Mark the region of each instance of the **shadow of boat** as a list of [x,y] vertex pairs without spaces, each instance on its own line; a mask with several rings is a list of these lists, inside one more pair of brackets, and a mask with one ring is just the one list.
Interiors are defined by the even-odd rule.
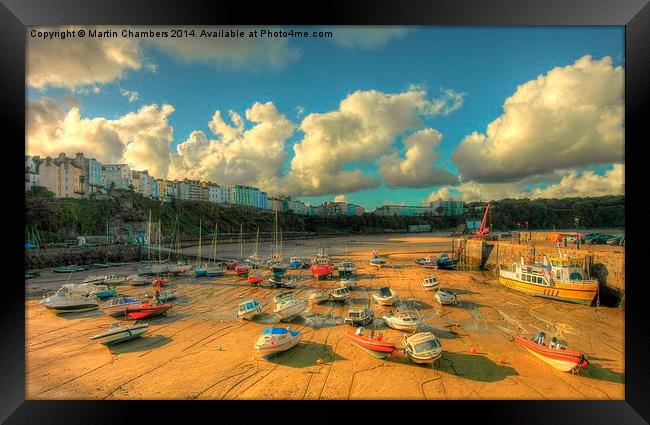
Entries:
[[345,360],[345,358],[334,352],[331,345],[320,343],[309,341],[311,342],[302,342],[291,349],[271,357],[268,361],[272,363],[295,368],[304,368],[317,365],[318,359],[322,360],[326,363],[331,363],[337,360]]
[[397,310],[401,311],[404,310],[428,310],[434,307],[430,304],[418,299],[400,299],[398,305]]
[[[625,374],[620,372],[616,372],[610,369],[594,363],[590,363],[588,366],[580,371],[581,376],[593,379],[622,384],[626,383],[625,382]],[[590,362],[593,358],[587,357]]]
[[173,340],[171,337],[160,335],[154,335],[152,336],[144,336],[131,340],[116,344],[110,347],[109,346],[111,352],[117,354],[121,354],[148,351],[161,347],[167,344]]
[[444,339],[454,339],[458,338],[458,334],[456,332],[442,329],[426,324],[423,324],[418,327],[417,332],[430,332],[434,334],[437,338]]
[[103,316],[103,313],[98,309],[82,312],[60,313],[56,315],[67,320],[84,318],[97,317]]
[[499,365],[486,356],[479,354],[472,354],[448,352],[444,352],[438,367],[439,370],[458,376],[465,379],[482,382],[497,382],[503,380],[508,377],[518,375],[515,369],[506,365]]

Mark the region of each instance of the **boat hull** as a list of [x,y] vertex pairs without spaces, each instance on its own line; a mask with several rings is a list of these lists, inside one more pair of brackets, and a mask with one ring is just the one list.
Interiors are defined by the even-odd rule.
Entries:
[[552,349],[538,344],[525,337],[517,336],[514,340],[526,350],[545,363],[558,370],[565,372],[575,371],[582,367],[585,367],[588,363],[580,351],[570,350],[562,350]]
[[504,276],[499,276],[499,283],[505,287],[510,289],[530,295],[561,301],[586,305],[590,306],[596,297],[598,292],[598,284],[557,284],[553,287],[547,287],[526,282],[522,282],[518,280],[509,278]]
[[396,344],[386,341],[376,341],[361,335],[357,335],[349,331],[344,333],[344,336],[355,346],[377,358],[384,359],[390,356],[396,349]]
[[195,277],[202,277],[207,276],[207,270],[202,268],[197,268],[199,269],[195,269]]
[[407,351],[406,354],[407,358],[413,362],[413,363],[420,364],[432,364],[441,358],[442,354],[442,350],[440,353],[432,355],[433,356],[418,356]]
[[72,313],[76,313],[90,311],[95,310],[99,308],[99,306],[95,304],[78,304],[80,305],[58,306],[52,306],[44,305],[48,310],[53,312],[57,314]]
[[91,339],[105,346],[111,346],[127,341],[137,338],[141,336],[148,331],[148,324],[145,325],[130,327],[119,332],[115,333],[110,333],[106,335],[102,336],[96,336]]
[[398,298],[397,296],[383,297],[378,296],[375,294],[373,294],[373,297],[376,303],[383,306],[390,306],[394,304],[397,300]]
[[261,357],[267,360],[275,356],[280,353],[284,352],[296,346],[300,341],[300,335],[293,338],[282,344],[271,345],[255,346],[255,348]]
[[262,307],[260,306],[252,310],[248,311],[244,313],[238,313],[239,318],[241,319],[250,320],[262,312]]
[[164,314],[173,306],[170,304],[164,304],[166,305],[147,307],[127,308],[127,316],[132,319],[137,320],[160,315]]

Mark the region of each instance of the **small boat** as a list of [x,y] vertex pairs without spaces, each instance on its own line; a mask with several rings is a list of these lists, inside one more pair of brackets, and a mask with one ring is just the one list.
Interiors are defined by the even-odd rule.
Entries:
[[436,261],[437,263],[437,267],[440,269],[450,269],[452,270],[456,268],[459,262],[458,258],[449,257],[447,253],[443,252],[442,252],[440,256]]
[[433,364],[441,358],[443,352],[441,343],[432,332],[420,332],[413,335],[404,335],[403,343],[406,357],[415,363],[422,364]]
[[311,293],[309,297],[309,301],[316,304],[329,300],[330,297],[328,292],[322,289],[316,289],[311,292]]
[[207,268],[205,267],[198,267],[194,270],[195,276],[196,277],[202,277],[207,276]]
[[224,263],[227,270],[235,270],[238,264],[238,262],[234,260],[230,260]]
[[344,318],[344,322],[350,325],[355,326],[364,326],[373,321],[374,316],[372,312],[368,308],[364,307],[354,307],[349,310]]
[[247,279],[249,283],[254,284],[252,285],[257,285],[265,278],[261,275],[257,274],[251,274],[253,275],[249,275]]
[[280,278],[280,282],[283,287],[290,288],[295,288],[298,286],[299,278],[295,277],[292,277],[283,282],[282,282]]
[[240,277],[244,277],[248,275],[250,271],[250,267],[245,264],[238,264],[234,269],[235,273]]
[[223,266],[220,264],[214,264],[206,269],[206,273],[208,277],[216,277],[223,276],[225,273]]
[[429,277],[425,277],[422,281],[422,287],[427,290],[431,290],[439,285],[439,283],[438,279],[434,276],[427,276]]
[[319,279],[323,279],[327,277],[332,275],[334,268],[332,265],[326,264],[316,264],[312,266],[311,265],[310,271],[311,270],[313,276]]
[[88,311],[98,309],[99,305],[97,301],[90,298],[69,292],[63,288],[60,288],[55,294],[51,294],[44,296],[40,303],[49,310],[55,312],[56,314]]
[[239,304],[237,313],[239,318],[249,320],[262,312],[262,307],[263,305],[261,301],[252,299],[243,302]]
[[422,320],[420,318],[415,312],[409,311],[405,311],[401,312],[390,312],[384,315],[383,318],[388,327],[399,330],[409,332],[415,332],[418,327],[422,324]]
[[153,283],[154,279],[156,279],[152,276],[138,275],[132,275],[127,278],[127,280],[128,284],[134,286],[140,286],[147,285]]
[[278,275],[274,274],[270,279],[269,277],[269,282],[272,286],[274,288],[279,288],[283,286],[282,278],[281,275]]
[[342,301],[346,300],[349,296],[350,295],[350,291],[347,286],[341,286],[333,289],[330,294],[330,298],[335,301]]
[[387,261],[386,257],[381,257],[378,252],[379,251],[373,250],[371,257],[369,261],[369,265],[377,267],[382,267]]
[[25,279],[35,278],[36,277],[40,276],[40,273],[37,271],[25,271]]
[[389,287],[382,287],[372,296],[377,304],[385,306],[391,306],[397,301],[399,297],[397,292],[393,289]]
[[75,265],[70,265],[68,266],[62,266],[54,269],[53,271],[56,273],[70,273],[79,271],[83,271],[83,267],[82,267]]
[[121,297],[114,299],[107,302],[100,307],[101,311],[105,314],[111,316],[122,315],[126,314],[126,311],[129,306],[134,306],[138,305],[142,302],[137,299],[125,297]]
[[275,327],[271,328],[266,328],[256,342],[254,348],[260,355],[263,359],[268,359],[279,353],[283,352],[292,348],[300,342],[301,334],[299,331],[281,327]]
[[166,268],[168,273],[177,275],[180,274],[184,274],[192,270],[192,265],[188,263],[185,261],[179,261],[175,264],[170,265]]
[[137,320],[149,317],[158,316],[156,315],[166,314],[166,311],[173,307],[173,304],[167,303],[157,304],[152,304],[146,301],[144,301],[137,305],[128,306],[126,312],[128,317],[132,319]]
[[161,287],[166,285],[171,282],[171,278],[159,277],[155,277],[152,282],[153,286],[156,286]]
[[395,343],[383,340],[383,333],[372,331],[370,337],[364,336],[363,333],[364,327],[359,327],[355,332],[349,331],[344,331],[344,337],[354,345],[372,355],[375,357],[382,359],[386,358],[396,350],[396,345]]
[[147,323],[128,325],[123,326],[118,323],[111,323],[107,331],[98,334],[91,337],[91,339],[105,346],[110,346],[140,337],[141,336],[148,331],[149,324]]
[[282,262],[278,262],[271,265],[271,270],[274,275],[278,275],[280,276],[287,272],[287,268],[288,268],[286,264]]
[[94,295],[96,298],[101,299],[111,297],[117,295],[117,290],[114,288],[112,288],[107,285],[96,285],[97,288],[93,290],[90,294],[90,295]]
[[103,283],[109,285],[115,285],[127,282],[128,278],[127,276],[123,276],[111,274],[109,274],[104,278]]
[[288,262],[288,267],[292,269],[296,269],[301,268],[303,264],[301,259],[298,257],[291,257],[289,264]]
[[92,284],[97,283],[103,283],[106,277],[105,275],[91,275],[83,279],[83,283],[88,283]]
[[562,371],[567,372],[578,373],[581,368],[585,368],[589,363],[585,357],[580,351],[574,350],[569,350],[554,337],[548,346],[544,345],[545,333],[540,330],[532,339],[522,336],[515,336],[515,342],[524,348],[536,357],[556,369]]
[[437,268],[437,262],[434,256],[430,255],[425,257],[416,259],[415,263],[424,268]]
[[440,288],[436,293],[435,297],[438,302],[442,305],[459,304],[456,293],[452,290]]
[[280,294],[274,298],[275,304],[273,311],[280,319],[282,321],[290,321],[296,318],[306,307],[306,301],[297,297],[292,293],[283,293],[285,294]]
[[62,287],[70,293],[71,293],[87,297],[90,296],[94,296],[97,298],[104,298],[112,296],[117,294],[116,290],[106,285],[98,285],[87,283],[80,284],[63,284]]
[[351,289],[355,288],[357,286],[357,282],[353,277],[349,276],[345,277],[342,277],[340,283]]
[[177,298],[177,291],[175,290],[165,290],[160,293],[157,298],[158,302],[162,302],[163,303]]
[[354,275],[356,269],[355,264],[354,262],[350,261],[343,261],[338,264],[338,265],[337,269],[340,277],[350,277]]

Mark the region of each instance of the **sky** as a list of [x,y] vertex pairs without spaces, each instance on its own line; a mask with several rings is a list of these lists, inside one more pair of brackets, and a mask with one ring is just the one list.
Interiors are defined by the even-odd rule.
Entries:
[[[44,156],[82,152],[105,163],[127,163],[134,169],[147,169],[155,177],[175,179],[192,178],[223,184],[244,184],[260,187],[271,195],[286,195],[315,204],[334,199],[352,202],[370,209],[383,204],[423,205],[435,199],[480,200],[624,194],[624,27],[299,27],[268,28],[272,31],[330,31],[333,37],[249,37],[249,32],[268,27],[233,27],[246,33],[242,38],[200,37],[201,30],[215,31],[221,27],[114,27],[33,28],[28,34],[26,153]],[[174,29],[194,30],[195,37],[121,37],[122,30],[170,32]],[[56,37],[55,30],[116,30],[118,37]]]

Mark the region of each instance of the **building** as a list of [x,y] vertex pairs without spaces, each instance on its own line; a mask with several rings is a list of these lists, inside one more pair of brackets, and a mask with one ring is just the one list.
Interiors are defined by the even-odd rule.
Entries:
[[376,208],[372,212],[372,214],[383,216],[421,216],[426,215],[433,214],[432,210],[428,207],[422,206],[416,206],[394,205],[387,204]]
[[117,189],[128,189],[131,184],[131,170],[127,164],[107,164],[102,166],[102,170],[105,184],[107,189],[110,189],[112,185]]
[[203,188],[200,181],[186,179],[178,183],[178,198],[183,201],[191,201],[195,202],[202,201],[208,201],[208,191]]
[[269,209],[269,199],[266,192],[261,192],[259,188],[249,186],[235,185],[229,186],[230,192],[230,203],[237,205],[249,206],[261,209]]
[[71,161],[82,170],[83,178],[82,188],[85,195],[88,196],[99,193],[104,193],[106,189],[106,185],[103,172],[102,164],[93,158],[86,158],[83,153],[76,153],[75,158]]
[[44,187],[48,190],[54,193],[55,197],[61,197],[61,169],[58,163],[50,157],[48,157],[43,160],[39,161],[38,166],[39,173],[38,176],[40,186]]
[[[170,201],[175,198],[176,199],[180,199],[180,192],[179,183],[176,181],[165,181],[164,185],[165,187],[165,198],[161,199],[164,201]],[[159,197],[162,196],[161,187],[159,182]]]
[[25,191],[29,191],[33,187],[39,186],[39,165],[37,161],[31,156],[25,155]]
[[58,158],[53,159],[49,156],[43,161],[39,161],[38,167],[39,177],[38,175],[39,184],[54,193],[57,198],[81,198],[85,193],[83,187],[85,179],[81,168],[75,165],[72,159],[66,157],[65,154],[60,154]]
[[268,209],[279,212],[286,212],[288,208],[288,203],[283,199],[279,198],[275,198],[269,197],[268,200]]
[[467,210],[463,201],[451,200],[446,200],[438,199],[440,200],[433,201],[429,204],[429,208],[430,208],[434,211],[436,215],[451,216],[457,216],[465,214]]
[[209,182],[205,185],[208,191],[208,201],[212,203],[219,204],[231,204],[231,192],[230,188],[225,186],[221,186]]

